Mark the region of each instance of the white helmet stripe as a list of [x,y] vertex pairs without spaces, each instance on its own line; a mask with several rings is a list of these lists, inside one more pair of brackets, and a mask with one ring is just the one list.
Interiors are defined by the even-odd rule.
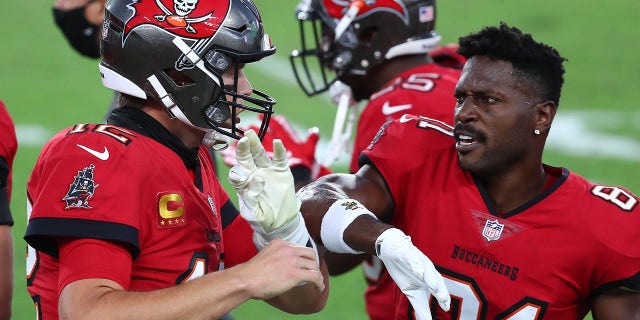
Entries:
[[110,89],[144,99],[147,99],[145,92],[138,86],[134,83],[128,79],[124,77],[115,71],[107,67],[102,64],[99,64],[99,70],[101,77],[102,82],[104,86]]
[[172,42],[176,45],[181,52],[197,67],[213,80],[215,81],[218,86],[221,86],[220,80],[205,67],[203,62],[199,55],[180,38],[179,37],[175,37]]
[[395,57],[403,55],[409,55],[414,54],[427,53],[433,50],[438,46],[442,36],[436,35],[432,36],[434,37],[429,38],[410,41],[402,43],[390,48],[385,55],[385,59],[389,60]]

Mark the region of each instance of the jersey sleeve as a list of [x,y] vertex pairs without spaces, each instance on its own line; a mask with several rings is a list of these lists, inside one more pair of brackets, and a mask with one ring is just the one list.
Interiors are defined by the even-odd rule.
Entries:
[[15,126],[4,104],[0,100],[0,157],[4,158],[8,165],[10,169],[17,151],[17,139],[15,130]]
[[0,102],[0,225],[13,225],[13,221],[10,210],[10,204],[12,185],[12,166],[15,155],[17,151],[17,141],[14,124],[5,106],[1,100]]
[[223,236],[225,247],[225,267],[231,267],[247,261],[257,254],[257,250],[253,242],[253,231],[248,222],[238,215],[223,230]]
[[67,284],[78,280],[94,278],[108,279],[120,284],[123,288],[128,289],[130,284],[132,264],[131,255],[123,248],[110,242],[90,239],[82,239],[78,240],[64,241],[60,244],[60,260],[64,262],[60,266],[60,274],[58,282],[58,295]]
[[[383,176],[394,198],[403,193],[404,188],[412,187],[403,181],[412,181],[412,174],[418,170],[422,171],[430,170],[437,174],[442,162],[450,162],[450,152],[453,145],[452,128],[441,121],[423,117],[406,114],[399,119],[386,122],[380,129],[370,144],[366,147],[361,156],[360,161],[361,166],[367,164],[376,168]],[[441,157],[445,152],[448,157]]]
[[600,258],[595,260],[596,262],[593,282],[594,289],[591,295],[596,295],[613,288],[624,288],[640,292],[640,247],[636,244],[640,243],[640,201],[638,197],[624,188],[612,186],[593,185],[588,189],[589,197],[588,208],[584,208],[585,214],[585,226],[594,237],[594,242],[591,251]]
[[[113,131],[100,133],[88,130],[84,124],[61,132],[46,144],[38,159],[27,184],[28,208],[29,221],[25,235],[25,240],[36,249],[55,257],[58,255],[58,240],[66,238],[90,238],[120,243],[127,247],[135,258],[139,252],[139,233],[144,203],[143,199],[156,196],[146,194],[150,188],[144,186],[161,177],[145,177],[149,164],[145,155],[136,153],[131,142],[131,138],[114,127],[106,128]],[[138,140],[133,143],[143,143]]]

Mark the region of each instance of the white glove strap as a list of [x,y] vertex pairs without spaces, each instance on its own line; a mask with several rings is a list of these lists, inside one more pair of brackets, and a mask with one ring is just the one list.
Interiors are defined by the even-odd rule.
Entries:
[[406,241],[411,242],[410,237],[400,230],[396,228],[390,228],[381,233],[376,240],[375,245],[376,255],[382,259],[381,254],[385,254],[381,252],[382,244],[387,239],[386,247],[390,248],[397,249],[404,245]]
[[376,216],[359,202],[353,199],[339,199],[332,204],[325,214],[322,220],[320,234],[325,247],[330,251],[338,253],[343,253],[358,254],[363,251],[356,251],[345,243],[343,238],[345,229],[359,216],[364,215],[369,215],[377,219]]
[[254,228],[253,239],[255,245],[258,251],[262,250],[269,242],[275,239],[280,239],[302,246],[313,248],[316,256],[316,261],[319,266],[319,260],[318,251],[315,243],[310,236],[307,229],[302,216],[300,212],[298,212],[296,217],[280,228],[268,233],[260,232],[259,229]]

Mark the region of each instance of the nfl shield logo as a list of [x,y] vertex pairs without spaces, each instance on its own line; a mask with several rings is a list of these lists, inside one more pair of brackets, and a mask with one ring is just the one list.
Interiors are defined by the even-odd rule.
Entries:
[[504,224],[500,224],[497,219],[492,221],[488,220],[485,223],[484,230],[483,228],[482,234],[488,241],[497,240],[499,239],[504,228]]

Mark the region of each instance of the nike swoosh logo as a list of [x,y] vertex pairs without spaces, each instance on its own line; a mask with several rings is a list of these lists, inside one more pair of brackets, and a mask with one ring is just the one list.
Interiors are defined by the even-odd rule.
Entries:
[[388,101],[383,104],[382,109],[382,113],[385,115],[389,115],[394,113],[412,108],[412,104],[407,104],[394,106],[390,106]]
[[107,148],[105,146],[103,152],[99,152],[93,149],[87,147],[80,144],[77,144],[77,146],[91,154],[99,159],[104,161],[108,159],[109,157],[109,152]]

